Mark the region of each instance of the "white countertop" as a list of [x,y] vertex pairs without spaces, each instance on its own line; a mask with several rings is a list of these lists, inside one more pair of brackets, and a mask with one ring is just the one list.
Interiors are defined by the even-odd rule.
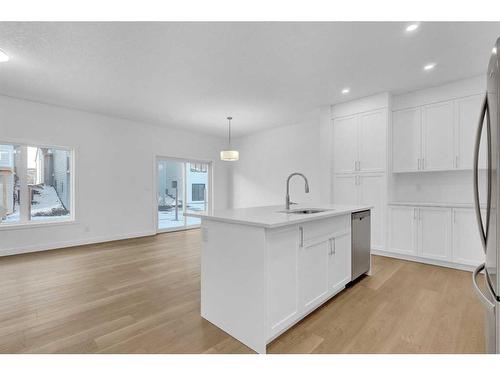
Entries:
[[243,224],[268,228],[273,228],[300,223],[331,217],[348,214],[359,211],[367,210],[374,207],[367,205],[345,205],[323,204],[315,205],[293,205],[290,209],[323,209],[328,210],[323,212],[311,214],[303,214],[283,213],[278,211],[285,211],[284,206],[272,206],[217,210],[210,213],[197,211],[188,211],[183,214],[186,216],[231,223]]

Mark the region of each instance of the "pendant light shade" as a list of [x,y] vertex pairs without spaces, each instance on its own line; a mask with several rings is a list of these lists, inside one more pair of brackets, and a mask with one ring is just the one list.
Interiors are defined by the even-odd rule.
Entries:
[[224,150],[220,152],[220,159],[224,161],[238,161],[239,159],[239,152],[236,150]]
[[226,150],[222,150],[220,153],[220,159],[223,161],[235,161],[239,160],[239,152],[236,150],[232,150],[231,147],[231,123],[232,117],[227,117],[228,123],[228,149]]

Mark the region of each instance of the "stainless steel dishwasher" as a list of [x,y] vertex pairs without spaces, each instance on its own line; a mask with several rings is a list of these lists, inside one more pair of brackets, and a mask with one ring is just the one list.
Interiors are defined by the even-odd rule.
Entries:
[[370,270],[370,254],[371,232],[371,225],[370,210],[369,210],[352,213],[351,219],[352,263],[352,281]]

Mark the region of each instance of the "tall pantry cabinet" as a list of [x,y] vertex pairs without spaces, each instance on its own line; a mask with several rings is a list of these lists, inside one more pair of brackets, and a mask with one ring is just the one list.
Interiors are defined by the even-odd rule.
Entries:
[[387,146],[388,114],[388,95],[378,95],[360,101],[341,104],[332,108],[333,145],[333,202],[337,204],[360,204],[373,206],[371,218],[371,243],[372,249],[384,249],[386,233],[387,175]]

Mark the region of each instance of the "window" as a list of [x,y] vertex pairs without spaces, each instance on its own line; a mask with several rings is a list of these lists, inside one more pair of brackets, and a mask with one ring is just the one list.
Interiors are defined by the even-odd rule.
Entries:
[[0,224],[14,224],[18,223],[58,221],[72,219],[73,196],[72,167],[73,152],[66,148],[9,144],[0,142]]
[[193,183],[192,186],[192,201],[204,201],[205,197],[205,184],[197,183]]

